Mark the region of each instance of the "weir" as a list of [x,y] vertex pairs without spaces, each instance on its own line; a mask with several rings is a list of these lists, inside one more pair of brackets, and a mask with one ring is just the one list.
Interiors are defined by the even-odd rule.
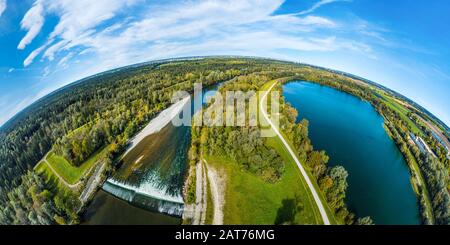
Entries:
[[168,194],[166,189],[159,189],[149,183],[147,183],[141,186],[134,186],[127,184],[111,179],[108,179],[103,186],[103,190],[119,198],[127,201],[135,205],[150,211],[156,211],[167,214],[181,217],[183,212],[184,204],[181,195],[172,195]]

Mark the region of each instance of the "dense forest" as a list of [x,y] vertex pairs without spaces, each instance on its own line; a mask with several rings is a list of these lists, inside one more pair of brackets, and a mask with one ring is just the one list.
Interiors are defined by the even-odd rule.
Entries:
[[[195,127],[193,139],[198,138],[197,135],[201,135],[198,144],[193,146],[199,148],[204,145],[203,150],[208,155],[228,156],[240,164],[243,168],[269,182],[274,182],[282,175],[284,167],[284,163],[278,154],[272,149],[265,145],[259,128],[255,126],[250,126],[247,119],[245,126]],[[269,76],[260,74],[254,74],[245,76],[241,76],[231,82],[225,84],[219,89],[219,93],[224,95],[226,91],[243,91],[241,92],[255,91],[266,82],[278,74],[274,72]],[[222,108],[223,116],[225,119],[225,108]],[[212,105],[207,110],[213,110]],[[244,98],[247,102],[251,98]],[[248,108],[246,108],[246,114],[248,114]]]
[[[50,191],[42,177],[31,171],[29,171],[24,175],[22,177],[22,184],[10,191],[7,196],[9,201],[7,205],[2,206],[2,212],[0,218],[0,223],[5,224],[27,224],[31,225],[42,224],[67,224],[65,217],[77,214],[65,211],[68,209],[76,209],[78,205],[77,199],[72,198],[66,193],[57,193],[56,196]],[[76,220],[77,216],[73,216],[71,220]]]

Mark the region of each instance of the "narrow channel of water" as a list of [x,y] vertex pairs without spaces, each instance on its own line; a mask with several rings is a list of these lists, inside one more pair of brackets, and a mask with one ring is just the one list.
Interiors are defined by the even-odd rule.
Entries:
[[409,170],[401,153],[385,131],[383,127],[383,119],[369,103],[343,92],[313,83],[301,81],[294,81],[283,86],[283,94],[287,102],[299,111],[298,120],[305,118],[309,121],[309,135],[315,149],[326,151],[330,157],[329,165],[343,165],[349,174],[348,181],[347,203],[352,211],[356,213],[358,217],[371,216],[376,224],[420,224],[419,210],[416,196],[411,186]]

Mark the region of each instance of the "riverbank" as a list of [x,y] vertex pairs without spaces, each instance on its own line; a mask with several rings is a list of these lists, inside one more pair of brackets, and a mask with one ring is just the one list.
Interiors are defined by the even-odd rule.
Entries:
[[155,212],[151,212],[136,206],[132,205],[128,202],[114,196],[100,189],[96,194],[91,203],[83,214],[83,220],[82,225],[177,225],[181,224],[181,220],[179,218]]
[[155,118],[150,121],[146,127],[142,129],[139,133],[130,140],[129,146],[123,155],[124,156],[126,155],[135,147],[146,137],[159,131],[172,121],[173,118],[180,114],[184,107],[190,100],[190,96],[188,96],[173,104],[166,109],[159,113]]

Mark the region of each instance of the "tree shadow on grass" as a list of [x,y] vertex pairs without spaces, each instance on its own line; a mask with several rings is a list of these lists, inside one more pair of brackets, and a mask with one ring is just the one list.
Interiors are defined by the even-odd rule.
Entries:
[[298,196],[294,197],[296,198],[289,198],[282,200],[282,206],[278,209],[277,214],[277,216],[274,223],[277,225],[290,224],[295,224],[295,219],[297,214],[303,210],[303,206],[301,202],[300,201]]

